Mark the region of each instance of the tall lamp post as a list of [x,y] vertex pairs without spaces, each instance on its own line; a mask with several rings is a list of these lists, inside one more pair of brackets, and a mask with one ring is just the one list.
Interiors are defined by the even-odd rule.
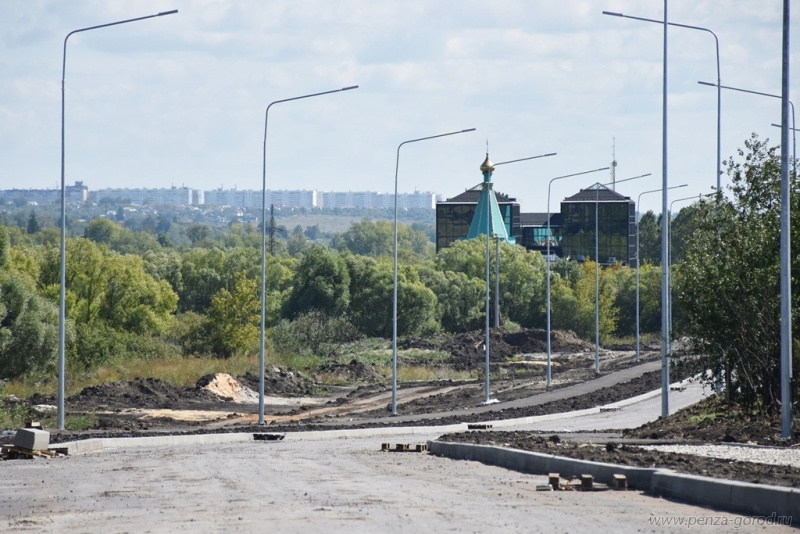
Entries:
[[[791,253],[790,218],[790,192],[788,161],[788,150],[781,149],[781,177],[780,268],[781,364],[781,415],[782,437],[787,438],[791,436],[791,370],[792,347],[791,286],[790,257]],[[797,175],[796,135],[795,110],[793,102],[788,98],[789,90],[789,0],[784,0],[782,54],[782,86],[781,95],[777,95],[716,84],[721,88],[763,96],[781,99],[781,147],[788,147],[788,132],[792,130],[792,141],[793,170],[796,177]],[[788,128],[789,108],[791,108],[792,127]],[[698,81],[700,85],[715,86],[707,82]]]
[[394,185],[394,223],[393,246],[393,291],[392,314],[392,415],[397,415],[397,300],[398,278],[398,258],[397,254],[398,232],[398,178],[400,149],[403,145],[417,142],[427,140],[475,131],[475,127],[456,131],[404,141],[398,145],[396,156],[396,167]]
[[[671,340],[672,332],[672,310],[671,287],[672,248],[671,242],[672,240],[671,229],[670,232],[668,250],[668,275],[667,279],[668,285],[668,290],[670,294],[670,305],[667,311],[668,315],[668,324]],[[714,196],[716,195],[712,193],[711,194],[699,195],[685,197],[673,200],[670,204],[669,217],[668,223],[671,227],[672,211],[672,207],[675,203],[690,200],[697,200]],[[671,347],[669,350],[671,354]]]
[[[598,186],[596,190],[595,213],[595,374],[599,374],[599,283],[599,213],[599,193],[600,189]],[[650,176],[651,173],[641,175],[600,185],[605,186],[628,181]]]
[[606,167],[560,176],[551,179],[548,184],[547,207],[547,211],[546,258],[546,334],[547,340],[546,344],[547,350],[546,373],[546,387],[549,389],[551,385],[551,298],[550,265],[551,261],[550,252],[551,233],[550,210],[550,199],[551,187],[554,181],[577,176],[593,173],[610,169],[610,167]]
[[[494,311],[494,327],[497,329],[500,325],[499,289],[499,281],[500,251],[499,244],[500,240],[498,236],[495,236],[496,245],[495,252],[496,261],[495,262],[495,288]],[[544,157],[554,156],[558,154],[554,152],[538,156],[523,158],[494,164],[495,167],[500,165]]]
[[114,26],[177,13],[179,10],[171,10],[151,15],[118,21],[79,29],[69,32],[64,39],[62,59],[61,102],[61,219],[60,246],[60,281],[59,304],[59,338],[58,361],[58,389],[57,424],[59,430],[63,430],[65,421],[64,412],[65,377],[65,312],[66,308],[65,299],[66,271],[66,225],[65,158],[65,79],[67,42],[70,36],[77,33]]
[[[490,398],[490,321],[489,317],[490,291],[490,241],[492,236],[489,231],[490,225],[490,210],[487,204],[486,215],[486,273],[485,280],[486,284],[485,301],[485,341],[484,345],[485,355],[484,369],[485,377],[485,394],[483,404],[489,404],[493,402]],[[529,157],[522,158],[496,163],[491,163],[488,158],[488,149],[486,161],[488,172],[493,172],[496,167],[502,165],[546,157],[554,156],[558,153],[550,153]]]
[[[639,219],[637,216],[636,221],[636,281],[635,304],[635,325],[636,347],[636,363],[640,363],[640,278],[639,273],[640,259]],[[660,192],[661,188],[653,190],[646,191],[639,194],[637,201],[637,206],[639,206],[643,195],[651,193]],[[688,184],[682,184],[668,188],[673,189],[687,187]]]
[[[667,22],[667,25],[706,32],[712,35],[715,41],[717,80],[717,139],[716,162],[716,185],[718,192],[721,188],[721,91],[720,87],[721,82],[719,44],[718,36],[711,29],[703,27],[672,22]],[[606,15],[635,20],[655,23],[663,25],[664,21],[622,14],[617,12],[603,11],[602,13]]]
[[[725,89],[756,95],[780,99],[782,98],[781,96],[767,93],[739,88],[710,83],[711,82],[698,81],[698,84],[707,86],[716,87],[719,89]],[[793,144],[792,153],[794,162],[793,163],[793,169],[795,173],[797,172],[796,165],[797,165],[796,152],[796,132],[797,130],[795,120],[795,108],[792,100],[787,99],[788,102],[791,108],[792,122],[792,127],[788,129],[792,131],[792,140]],[[773,125],[774,126],[780,126],[778,125]]]
[[259,414],[258,425],[264,425],[265,369],[265,319],[266,311],[265,307],[266,275],[266,236],[267,232],[266,225],[266,150],[267,132],[269,111],[272,106],[276,104],[309,98],[324,95],[357,89],[358,85],[332,90],[303,95],[271,102],[267,107],[265,112],[264,135],[262,154],[262,215],[261,219],[262,225],[261,291],[260,298],[261,302],[259,368]]

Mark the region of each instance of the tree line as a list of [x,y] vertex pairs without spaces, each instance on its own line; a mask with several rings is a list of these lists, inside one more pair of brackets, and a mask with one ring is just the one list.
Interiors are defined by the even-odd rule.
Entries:
[[[115,358],[150,358],[205,354],[225,357],[258,352],[261,315],[261,236],[257,226],[234,222],[223,233],[195,223],[184,230],[189,242],[177,245],[151,232],[129,229],[123,221],[102,217],[87,222],[82,236],[68,239],[66,264],[67,358],[70,365],[89,368]],[[730,195],[696,202],[672,218],[673,338],[687,336],[711,367],[725,377],[730,396],[766,410],[775,410],[779,350],[778,267],[779,160],[775,150],[754,137],[727,165],[731,180]],[[269,351],[305,352],[322,357],[335,355],[338,347],[362,337],[392,337],[393,229],[392,222],[363,220],[326,242],[311,239],[301,227],[279,236],[266,260],[265,325]],[[59,244],[57,228],[29,224],[24,227],[0,225],[0,381],[30,373],[52,373],[58,341]],[[401,225],[398,232],[398,335],[403,337],[480,330],[485,321],[485,240],[462,240],[436,254],[426,227]],[[506,327],[546,327],[546,266],[541,254],[503,243],[494,262],[499,260],[501,321]],[[594,340],[595,263],[564,260],[551,264],[551,326]],[[599,324],[601,344],[612,338],[632,338],[635,327],[636,270],[620,264],[599,269]],[[660,332],[661,312],[660,220],[650,211],[640,219],[641,260],[639,265],[640,331],[646,334]],[[799,205],[794,194],[794,244],[800,239]],[[800,277],[800,255],[793,254],[794,284]],[[798,291],[793,292],[793,311],[798,309]],[[492,266],[491,299],[495,286]]]

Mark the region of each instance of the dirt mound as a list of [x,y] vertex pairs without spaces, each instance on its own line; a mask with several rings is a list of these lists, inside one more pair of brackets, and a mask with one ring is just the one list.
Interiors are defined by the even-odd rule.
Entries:
[[779,445],[784,446],[800,443],[800,432],[794,432],[793,437],[787,440],[781,438],[781,423],[779,415],[771,416],[757,415],[727,404],[723,396],[713,396],[692,406],[679,411],[664,419],[659,419],[636,429],[624,431],[625,437],[647,439],[680,439],[718,442],[756,443],[760,445]]
[[[503,362],[509,356],[547,351],[547,334],[545,329],[524,329],[519,331],[511,332],[501,330],[490,330],[490,350],[489,359],[493,362]],[[485,359],[485,331],[473,331],[457,335],[443,344],[442,349],[451,353],[451,363],[457,370],[475,369]],[[551,352],[577,352],[593,350],[593,345],[580,339],[572,331],[551,331]]]
[[107,383],[85,388],[79,394],[69,397],[66,401],[67,406],[72,409],[82,407],[94,407],[105,405],[109,407],[138,408],[170,408],[185,402],[200,402],[219,401],[218,397],[201,388],[178,388],[162,380],[154,378],[139,378],[132,381]]
[[227,373],[218,373],[205,376],[198,380],[196,387],[204,389],[224,399],[237,403],[242,403],[251,404],[259,402],[259,394],[255,391],[248,387],[244,386],[237,380]]
[[[297,371],[287,370],[272,366],[265,369],[265,394],[273,396],[308,396],[317,393],[318,387],[313,379]],[[241,385],[250,389],[258,394],[260,386],[260,379],[258,375],[251,373],[236,378]]]
[[471,432],[450,434],[439,437],[438,441],[469,443],[499,446],[590,461],[649,468],[668,468],[678,472],[710,477],[736,480],[750,483],[776,485],[796,488],[800,486],[800,469],[789,466],[777,466],[746,462],[737,462],[684,454],[652,451],[624,444],[620,446],[610,442],[603,446],[593,446],[589,443],[579,443],[563,440],[557,435],[547,437],[526,431],[494,431],[492,432]]
[[349,382],[373,383],[384,382],[384,377],[373,368],[366,365],[354,359],[348,364],[325,364],[319,367],[318,372],[320,374],[331,375],[339,377]]

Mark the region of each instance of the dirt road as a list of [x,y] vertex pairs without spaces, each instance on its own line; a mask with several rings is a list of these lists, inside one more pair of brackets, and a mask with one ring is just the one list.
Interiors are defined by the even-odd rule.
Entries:
[[[334,532],[603,532],[686,532],[686,527],[657,527],[652,521],[715,518],[717,526],[703,526],[703,532],[730,532],[734,523],[748,518],[652,498],[638,492],[536,492],[536,486],[545,482],[545,476],[528,475],[472,462],[454,461],[421,453],[389,453],[379,451],[383,438],[373,438],[314,441],[252,442],[239,444],[130,449],[87,454],[46,461],[21,461],[0,463],[0,530],[7,532],[215,532],[223,531]],[[420,442],[436,435],[398,436],[393,442]],[[769,532],[789,532],[780,528],[769,528]]]

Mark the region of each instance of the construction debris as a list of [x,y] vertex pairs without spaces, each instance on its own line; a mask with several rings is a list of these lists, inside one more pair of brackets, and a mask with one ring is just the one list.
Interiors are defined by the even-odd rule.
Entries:
[[411,444],[397,444],[393,445],[389,443],[382,443],[381,448],[382,451],[391,452],[426,452],[428,448],[427,444],[420,443],[413,446],[413,448]]

